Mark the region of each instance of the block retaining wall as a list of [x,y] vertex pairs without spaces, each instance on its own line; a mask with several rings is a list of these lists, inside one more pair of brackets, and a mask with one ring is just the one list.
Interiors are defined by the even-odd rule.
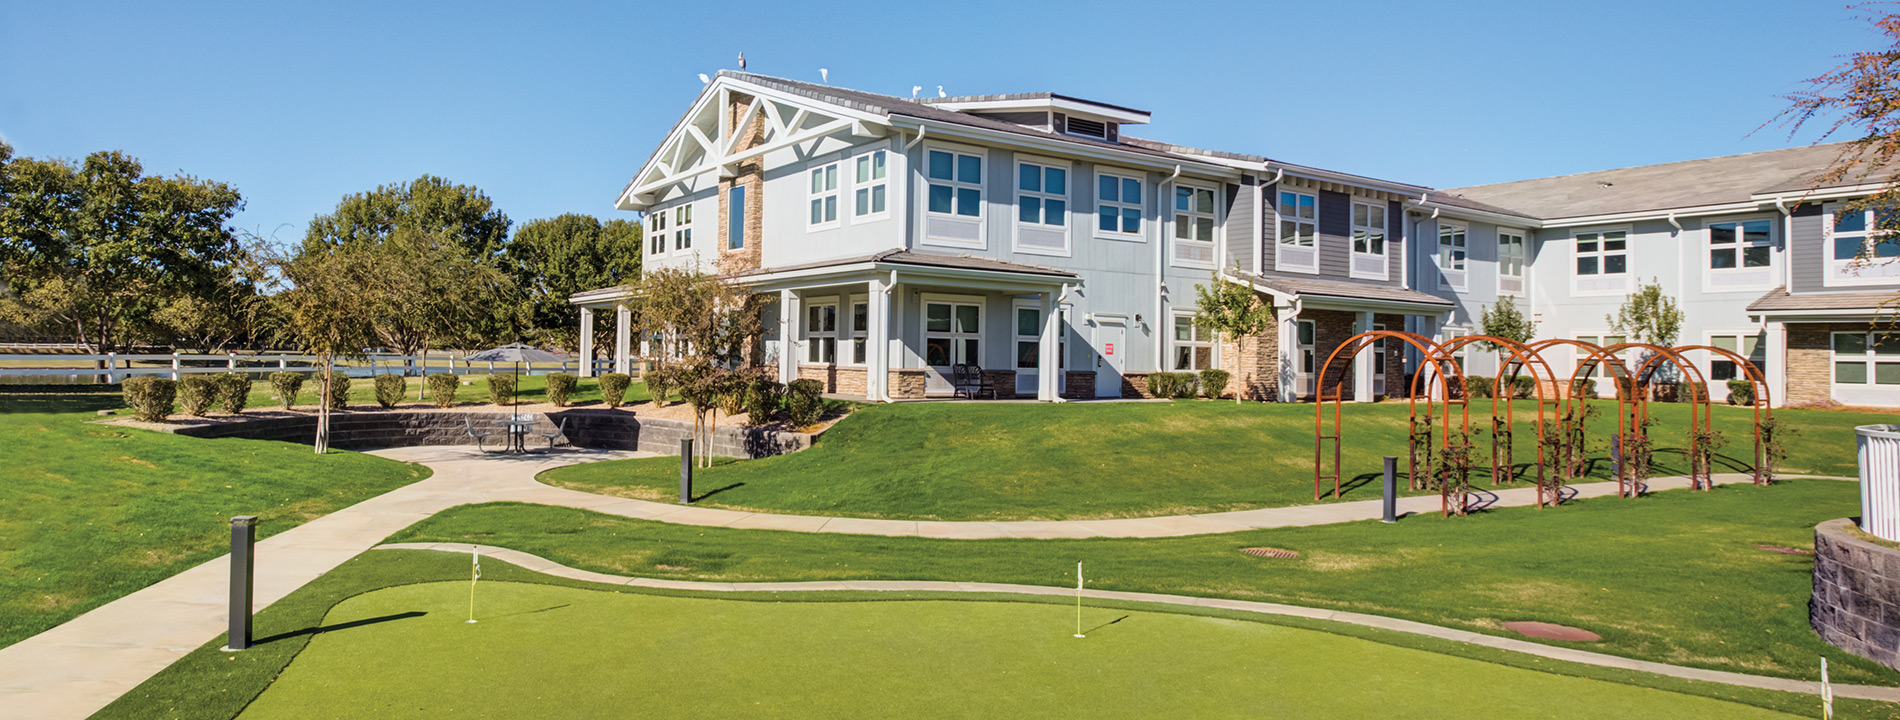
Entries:
[[[467,435],[465,420],[492,434],[483,443],[492,449],[501,445],[504,431],[492,422],[508,417],[506,412],[456,412],[426,411],[345,411],[332,413],[332,447],[351,450],[430,445],[472,445],[476,442]],[[680,440],[691,435],[692,424],[688,421],[638,417],[630,412],[602,409],[571,409],[537,415],[525,444],[531,449],[546,442],[534,433],[553,431],[565,417],[566,442],[576,447],[595,449],[642,450],[677,456]],[[317,419],[314,415],[289,417],[265,417],[212,424],[167,426],[166,432],[207,439],[229,437],[313,444]],[[811,446],[812,435],[768,428],[747,428],[721,425],[714,434],[712,454],[719,457],[760,458],[798,451]]]
[[1810,625],[1827,643],[1900,670],[1900,551],[1848,535],[1849,519],[1837,519],[1820,524],[1815,531],[1815,548],[1810,615]]

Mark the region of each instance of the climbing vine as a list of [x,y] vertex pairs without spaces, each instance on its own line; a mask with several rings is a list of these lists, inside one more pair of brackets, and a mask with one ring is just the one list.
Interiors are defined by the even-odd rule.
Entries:
[[1776,474],[1780,464],[1787,456],[1787,441],[1794,432],[1793,428],[1780,428],[1778,419],[1770,417],[1760,422],[1759,426],[1762,457],[1758,459],[1757,473],[1761,484],[1771,484],[1775,482]]
[[1467,501],[1470,490],[1470,475],[1475,447],[1471,434],[1463,430],[1451,430],[1446,433],[1446,444],[1434,455],[1431,474],[1435,484],[1444,496],[1450,499],[1449,506],[1456,514],[1462,516],[1467,514]]
[[1711,428],[1707,429],[1697,427],[1691,431],[1691,459],[1690,476],[1692,488],[1706,490],[1712,488],[1712,474],[1713,458],[1716,451],[1726,445],[1727,440],[1722,431]]

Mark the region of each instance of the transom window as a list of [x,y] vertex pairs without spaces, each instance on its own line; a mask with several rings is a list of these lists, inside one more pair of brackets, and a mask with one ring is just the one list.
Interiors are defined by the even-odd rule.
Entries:
[[1450,288],[1466,290],[1468,277],[1467,262],[1468,257],[1467,227],[1463,224],[1440,221],[1438,229],[1438,253],[1437,262],[1443,279]]
[[1386,218],[1387,207],[1383,203],[1355,201],[1352,204],[1351,228],[1352,236],[1352,261],[1349,274],[1354,277],[1373,279],[1385,279],[1387,275],[1386,241],[1388,229]]
[[1175,220],[1175,246],[1174,257],[1176,261],[1211,265],[1214,261],[1214,231],[1216,222],[1215,197],[1212,189],[1184,185],[1178,185],[1175,192],[1174,216]]
[[674,251],[683,250],[692,248],[692,204],[683,204],[673,209],[674,240]]
[[835,226],[838,222],[838,198],[839,170],[838,163],[833,163],[812,169],[808,172],[809,184],[809,204],[808,227],[814,229]]
[[1142,181],[1138,178],[1103,172],[1098,174],[1097,211],[1097,230],[1101,233],[1139,238],[1141,231],[1142,209]]
[[1833,209],[1829,238],[1830,251],[1826,284],[1882,284],[1900,281],[1900,263],[1894,259],[1900,257],[1900,237],[1883,231],[1882,214],[1870,209],[1851,210],[1844,206]]
[[1526,258],[1525,235],[1520,231],[1500,229],[1498,233],[1498,257],[1499,293],[1504,294],[1523,294],[1523,281]]
[[856,157],[854,165],[854,218],[865,218],[888,214],[887,151],[878,150]]
[[1900,386],[1900,333],[1851,331],[1832,333],[1832,344],[1834,367],[1834,384]]
[[[1747,358],[1766,379],[1766,348],[1760,333],[1735,333],[1710,335],[1710,345],[1721,349],[1730,351]],[[1710,353],[1710,381],[1743,380],[1750,379],[1747,373],[1739,367],[1738,363],[1720,354]]]
[[1628,255],[1627,230],[1576,233],[1574,250],[1576,290],[1586,292],[1620,292],[1627,289]]
[[1176,313],[1173,317],[1174,330],[1173,341],[1173,369],[1179,371],[1196,371],[1213,368],[1213,333],[1196,322],[1196,317],[1189,313]]
[[982,158],[976,155],[944,150],[931,150],[928,154],[927,175],[929,180],[928,199],[928,210],[933,213],[950,214],[972,218],[981,216],[981,198]]
[[838,305],[835,301],[806,305],[806,321],[803,332],[807,345],[807,362],[814,363],[828,364],[835,362]]
[[1277,209],[1278,221],[1278,249],[1276,253],[1276,267],[1291,269],[1317,270],[1317,197],[1312,194],[1284,190],[1279,193]]

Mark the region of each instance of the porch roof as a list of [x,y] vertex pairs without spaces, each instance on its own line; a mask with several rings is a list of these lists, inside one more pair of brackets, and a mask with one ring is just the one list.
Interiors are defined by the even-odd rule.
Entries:
[[1451,300],[1404,288],[1331,281],[1259,276],[1235,269],[1222,273],[1232,280],[1289,301],[1304,300],[1339,301],[1346,304],[1363,305],[1370,309],[1387,309],[1409,314],[1436,315],[1452,309],[1455,305]]
[[734,274],[736,281],[761,290],[813,287],[844,282],[855,282],[898,272],[908,280],[932,282],[947,281],[963,284],[993,285],[1002,290],[1033,288],[1038,290],[1080,283],[1077,274],[1071,271],[971,255],[923,253],[900,249],[891,249],[868,255],[760,269]]
[[1900,299],[1891,291],[1865,292],[1841,292],[1790,294],[1784,286],[1775,288],[1749,304],[1746,309],[1750,313],[1769,315],[1867,315],[1900,311]]

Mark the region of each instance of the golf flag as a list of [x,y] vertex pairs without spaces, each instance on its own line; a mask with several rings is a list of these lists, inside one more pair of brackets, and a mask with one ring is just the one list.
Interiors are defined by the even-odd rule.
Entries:
[[1078,560],[1077,571],[1077,625],[1076,632],[1073,637],[1079,638],[1083,638],[1081,613],[1082,607],[1082,593],[1084,585],[1082,570],[1082,562]]
[[1823,720],[1831,720],[1833,716],[1833,694],[1828,675],[1827,659],[1823,656],[1821,660],[1821,693],[1823,705]]
[[477,622],[474,616],[475,600],[475,591],[476,581],[480,578],[479,555],[479,547],[472,547],[472,564],[471,583],[469,601],[469,617],[466,623],[475,623]]

